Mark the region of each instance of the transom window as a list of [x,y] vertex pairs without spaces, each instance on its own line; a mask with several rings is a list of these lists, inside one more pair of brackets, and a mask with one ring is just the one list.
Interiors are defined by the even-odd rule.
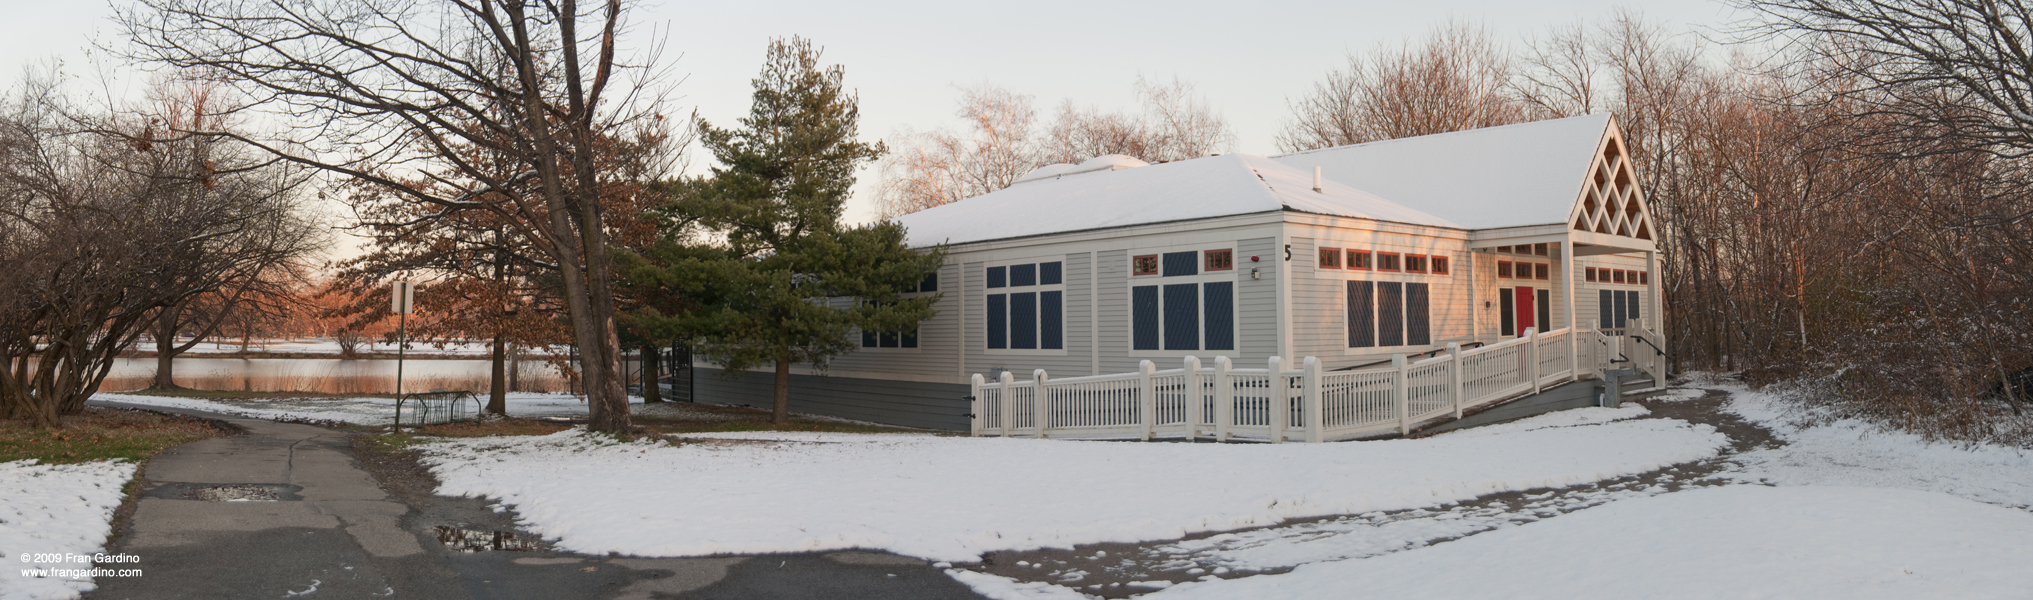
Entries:
[[[1322,248],[1318,254],[1319,262],[1319,268],[1326,269],[1338,269],[1342,268],[1342,263],[1343,251],[1339,248]],[[1355,251],[1348,251],[1352,255]]]
[[1063,306],[1064,288],[1062,261],[991,266],[986,269],[985,333],[986,347],[992,350],[1064,350]]
[[1346,263],[1348,269],[1363,270],[1372,270],[1372,255],[1370,251],[1346,250],[1347,259]]
[[1382,252],[1376,252],[1376,270],[1390,272],[1398,272],[1402,270],[1401,263],[1401,255],[1398,253]]
[[1523,279],[1550,280],[1551,266],[1546,263],[1534,263],[1498,261],[1497,268],[1497,278],[1502,279]]

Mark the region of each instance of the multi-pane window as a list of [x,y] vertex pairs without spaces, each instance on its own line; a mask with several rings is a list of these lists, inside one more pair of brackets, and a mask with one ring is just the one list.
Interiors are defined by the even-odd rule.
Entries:
[[1347,322],[1348,346],[1352,348],[1376,348],[1400,346],[1419,346],[1431,344],[1430,300],[1429,284],[1422,283],[1368,281],[1347,281],[1345,314]]
[[1430,273],[1437,275],[1445,275],[1450,273],[1449,257],[1435,255],[1430,257]]
[[[913,326],[904,331],[861,331],[861,348],[918,348],[918,327]],[[936,272],[929,274],[915,285],[903,289],[899,292],[907,295],[938,292],[938,278]],[[879,309],[880,303],[870,303]]]
[[1338,248],[1321,248],[1318,254],[1318,267],[1324,269],[1338,269],[1342,268],[1342,250]]
[[1404,257],[1404,272],[1409,273],[1425,273],[1427,270],[1427,256],[1415,254],[1406,254]]
[[1225,271],[1234,269],[1233,256],[1233,250],[1208,250],[1203,253],[1206,271]]
[[987,267],[986,279],[985,339],[988,349],[1029,350],[1062,350],[1064,346],[1063,299],[1064,295],[1063,262],[1054,261]]
[[1377,271],[1383,271],[1394,272],[1401,271],[1401,255],[1397,253],[1381,252],[1376,252],[1377,264]]
[[[1235,349],[1234,320],[1235,284],[1232,273],[1232,250],[1170,252],[1159,255],[1160,272],[1149,278],[1133,280],[1131,288],[1131,345],[1133,350],[1190,351]],[[1331,253],[1338,265],[1341,252],[1336,248]],[[1329,253],[1323,249],[1321,262],[1326,264]],[[1207,256],[1216,253],[1224,256],[1218,259]],[[1218,269],[1211,265],[1227,265]]]
[[1635,290],[1605,290],[1598,290],[1598,306],[1600,327],[1605,329],[1625,327],[1630,319],[1642,318],[1640,309],[1643,292]]
[[1369,251],[1347,250],[1346,253],[1347,258],[1346,263],[1348,269],[1359,270],[1372,270],[1372,255]]

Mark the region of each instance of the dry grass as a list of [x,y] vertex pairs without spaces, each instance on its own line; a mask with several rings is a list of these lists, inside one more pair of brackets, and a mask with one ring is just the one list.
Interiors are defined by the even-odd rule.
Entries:
[[1965,444],[1995,444],[2033,449],[2033,413],[1975,389],[1956,390],[1940,382],[1940,378],[1923,376],[1890,377],[1883,374],[1852,370],[1829,376],[1793,378],[1764,386],[1802,409],[1794,418],[1804,424],[1818,424],[1844,419],[1857,419],[1889,429],[1915,433],[1930,441]]
[[139,411],[87,407],[82,414],[61,417],[62,429],[38,429],[19,421],[0,421],[0,462],[28,459],[36,459],[44,463],[74,463],[110,459],[142,461],[171,446],[226,434],[206,421]]

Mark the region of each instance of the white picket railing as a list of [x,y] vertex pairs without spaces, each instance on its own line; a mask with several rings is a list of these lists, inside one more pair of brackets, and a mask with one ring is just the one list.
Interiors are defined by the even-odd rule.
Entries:
[[1217,357],[1210,366],[1188,356],[1179,369],[1158,370],[1151,361],[1142,361],[1136,373],[1054,379],[1040,368],[1030,380],[1019,381],[1006,371],[994,382],[974,374],[972,434],[979,436],[1021,436],[1104,439],[1200,438],[1314,442],[1408,432],[1413,425],[1440,418],[1460,418],[1465,410],[1585,377],[1600,377],[1617,354],[1616,339],[1591,329],[1580,334],[1564,329],[1541,334],[1533,330],[1514,340],[1467,350],[1450,343],[1442,354],[1412,363],[1405,355],[1394,356],[1389,367],[1352,371],[1322,372],[1317,358],[1305,357],[1298,369],[1285,369],[1281,358],[1271,357],[1264,368],[1237,368],[1227,356]]

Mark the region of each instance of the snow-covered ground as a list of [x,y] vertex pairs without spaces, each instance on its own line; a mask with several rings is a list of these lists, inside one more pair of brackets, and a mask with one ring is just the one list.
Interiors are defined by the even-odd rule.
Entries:
[[73,555],[89,556],[103,552],[113,514],[124,497],[122,487],[132,478],[137,465],[122,460],[48,466],[29,460],[0,463],[0,555],[9,565],[5,574],[0,574],[0,600],[76,598],[96,588],[91,577],[41,571],[33,573],[23,572],[32,569],[92,569],[90,562],[56,562]]
[[1626,500],[1530,524],[1374,558],[1309,564],[1285,574],[1183,584],[1148,596],[1152,600],[1326,598],[1357,590],[1379,598],[1939,598],[2022,598],[2032,593],[2025,569],[2033,557],[2033,514],[1937,493],[1881,488],[1735,485]]
[[[489,496],[516,510],[531,531],[555,540],[558,548],[585,553],[669,556],[871,548],[940,561],[971,561],[988,551],[1171,539],[1189,534],[1273,525],[1290,519],[1431,507],[1501,492],[1584,483],[1713,456],[1727,441],[1710,427],[1653,419],[1480,435],[1338,444],[1157,444],[866,434],[756,433],[695,435],[699,443],[671,446],[653,442],[619,444],[575,430],[539,437],[462,439],[421,446],[446,495]],[[628,508],[657,503],[687,506],[689,518]]]
[[[392,398],[358,397],[253,399],[209,399],[159,396],[143,394],[98,393],[91,400],[164,407],[200,410],[268,419],[322,421],[367,425],[392,424],[397,403]],[[557,393],[512,392],[507,397],[509,415],[520,417],[563,416],[585,416],[588,412],[582,396]],[[631,402],[639,405],[643,401],[638,397],[631,397]],[[484,403],[486,399],[484,395],[479,399]]]
[[[2033,508],[2033,451],[1987,445],[1969,447],[1944,443],[1930,444],[1917,435],[1884,430],[1858,421],[1842,421],[1811,427],[1798,426],[1783,399],[1764,393],[1734,388],[1729,410],[1771,430],[1788,444],[1782,447],[1752,451],[1733,458],[1743,466],[1728,475],[1735,480],[1783,485],[1823,485],[1901,488],[1950,494],[1982,502],[2018,508]],[[2028,579],[2028,595],[2033,597],[2033,579]]]

